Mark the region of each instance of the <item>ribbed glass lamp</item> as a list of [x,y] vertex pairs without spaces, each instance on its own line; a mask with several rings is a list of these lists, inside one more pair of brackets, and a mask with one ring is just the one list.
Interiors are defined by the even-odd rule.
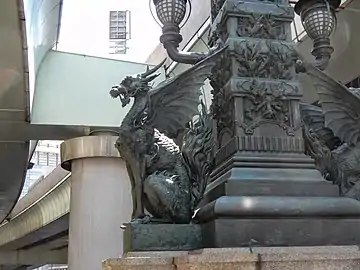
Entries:
[[339,6],[341,0],[299,0],[295,6],[295,12],[300,15],[303,26],[307,34],[313,40],[313,49],[311,53],[315,57],[316,61],[315,65],[322,70],[326,69],[334,49],[331,45],[330,38],[335,29],[337,21],[335,11]]
[[336,20],[335,9],[339,7],[340,3],[340,0],[299,0],[295,6],[295,12],[300,15],[303,26],[308,36],[313,40],[322,39],[326,39],[330,37],[334,30],[336,26]]
[[166,25],[170,25],[170,24],[179,26],[185,18],[186,12],[187,0],[153,0],[154,5],[156,9],[157,16],[159,20],[164,26]]

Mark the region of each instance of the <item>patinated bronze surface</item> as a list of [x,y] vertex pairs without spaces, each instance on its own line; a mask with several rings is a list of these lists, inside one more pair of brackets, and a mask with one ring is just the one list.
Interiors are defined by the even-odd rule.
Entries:
[[[123,107],[128,105],[132,97],[135,101],[122,123],[119,132],[119,136],[116,146],[120,153],[127,163],[129,175],[133,186],[133,198],[134,204],[133,219],[144,224],[151,221],[177,223],[189,223],[194,213],[195,208],[203,196],[209,176],[213,166],[213,144],[212,119],[203,104],[201,111],[199,111],[201,88],[207,78],[211,75],[211,71],[223,51],[220,51],[198,63],[180,75],[167,80],[152,88],[149,83],[158,76],[153,73],[161,67],[162,63],[153,69],[133,77],[126,77],[120,84],[113,87],[110,93],[112,97],[119,97]],[[197,114],[199,118],[197,122],[191,125],[185,133],[181,147],[175,144],[174,140],[180,133],[184,132],[186,126]],[[145,216],[144,212],[145,208],[151,213],[152,217]]]
[[[200,210],[196,212],[195,219],[201,228],[202,244],[206,247],[229,247],[248,246],[250,242],[264,246],[309,245],[345,245],[359,243],[360,235],[356,232],[360,222],[360,202],[350,198],[358,198],[357,180],[360,175],[358,148],[360,100],[352,91],[337,83],[312,65],[300,62],[290,30],[294,14],[288,0],[257,1],[212,0],[212,25],[208,45],[224,44],[226,49],[203,60],[180,75],[161,83],[154,89],[148,84],[156,77],[154,73],[161,65],[140,75],[125,78],[121,84],[113,87],[110,95],[120,98],[122,106],[127,106],[133,97],[134,103],[121,126],[117,147],[128,166],[129,175],[133,185],[134,210],[133,221],[127,228],[127,232],[144,232],[151,227],[154,235],[149,234],[141,240],[132,233],[132,244],[138,248],[161,247],[179,247],[188,236],[185,232],[193,231],[191,221],[196,207],[201,199]],[[303,90],[295,70],[308,73],[317,88],[321,107],[301,103]],[[209,76],[213,95],[210,117],[205,110],[198,112],[200,88]],[[185,130],[185,125],[199,114],[199,121],[186,130],[182,147],[177,146],[172,140]],[[172,230],[183,230],[185,236],[178,241],[172,241],[172,233],[161,235],[162,225]],[[176,224],[138,224],[157,221],[161,223],[182,223],[181,228]],[[349,198],[340,197],[337,186],[323,178],[330,180],[339,185],[342,194]],[[199,239],[194,232],[193,238],[195,245]],[[152,216],[145,216],[144,207]],[[343,232],[354,231],[351,237]]]
[[304,63],[304,70],[311,78],[319,96],[319,102],[320,106],[309,105],[303,104],[301,107],[302,117],[304,125],[304,138],[306,142],[306,152],[315,159],[317,167],[326,178],[339,186],[341,195],[360,200],[360,146],[359,142],[360,136],[360,100],[359,89],[348,88],[330,77],[325,73],[310,64]]

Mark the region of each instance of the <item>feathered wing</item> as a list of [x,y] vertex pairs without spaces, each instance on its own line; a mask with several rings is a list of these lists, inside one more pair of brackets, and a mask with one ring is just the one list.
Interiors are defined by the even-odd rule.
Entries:
[[183,138],[182,155],[187,166],[189,177],[190,175],[192,203],[191,208],[193,211],[203,197],[209,178],[214,166],[214,143],[213,124],[211,115],[207,111],[206,106],[202,103],[202,111],[196,123],[192,123],[190,128]]
[[360,98],[343,85],[333,79],[325,73],[321,71],[309,63],[305,63],[306,72],[310,76],[319,96],[319,103],[321,104],[325,118],[325,125],[333,131],[334,135],[340,138],[341,140],[350,144],[356,144],[360,138]]
[[302,103],[300,106],[301,116],[303,124],[303,135],[305,147],[305,153],[313,158],[315,162],[316,167],[322,174],[326,179],[330,180],[334,180],[333,168],[331,168],[332,161],[332,157],[331,150],[335,149],[340,143],[339,139],[335,137],[333,133],[329,128],[325,127],[325,121],[324,116],[321,109],[317,106]]
[[335,136],[331,129],[325,126],[325,118],[321,107],[305,103],[301,103],[300,106],[301,117],[304,124],[315,133],[320,140],[325,143],[327,147],[331,150],[335,149],[341,142],[339,138]]
[[162,83],[157,87],[148,93],[149,101],[147,114],[146,125],[150,126],[157,129],[169,137],[174,138],[184,129],[186,124],[191,121],[193,117],[199,113],[198,107],[200,103],[201,88],[204,84],[205,80],[211,75],[212,68],[214,67],[219,56],[223,50],[221,50],[195,65],[181,74],[170,79]]

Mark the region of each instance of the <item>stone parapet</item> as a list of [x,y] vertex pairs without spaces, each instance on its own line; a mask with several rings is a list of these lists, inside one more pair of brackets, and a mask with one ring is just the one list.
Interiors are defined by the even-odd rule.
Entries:
[[205,249],[189,252],[139,252],[126,254],[124,258],[116,259],[110,259],[103,262],[103,270],[141,270],[152,269],[171,270],[175,269],[184,270],[190,269],[197,270],[228,270],[266,270],[283,269],[306,270],[339,270],[343,269],[350,270],[356,270],[360,269],[360,254],[359,247],[355,246],[324,246],[320,247],[276,247],[270,248],[266,247],[248,248],[231,248]]

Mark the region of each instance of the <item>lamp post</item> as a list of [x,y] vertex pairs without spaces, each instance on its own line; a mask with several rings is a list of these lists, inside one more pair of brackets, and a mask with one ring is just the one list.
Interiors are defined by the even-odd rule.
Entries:
[[[182,52],[178,50],[179,45],[183,40],[180,31],[181,26],[185,24],[191,12],[191,4],[190,0],[153,0],[153,4],[154,4],[158,21],[162,28],[163,33],[160,38],[160,42],[164,45],[168,55],[172,60],[179,63],[188,64],[195,64],[203,59],[209,55],[209,53],[194,53]],[[187,12],[187,8],[189,8],[188,14]]]
[[[360,234],[349,240],[345,230],[356,230],[359,225],[359,202],[339,197],[338,188],[325,180],[315,166],[314,160],[305,154],[300,108],[302,89],[296,73],[298,55],[291,34],[291,26],[294,16],[294,11],[287,0],[264,1],[260,0],[211,0],[211,12],[212,18],[211,41],[217,40],[227,46],[222,58],[212,71],[211,84],[213,89],[212,112],[214,120],[216,143],[216,167],[206,191],[204,200],[197,214],[197,218],[202,227],[205,247],[225,247],[248,246],[254,239],[259,245],[276,246],[356,244]],[[335,10],[339,5],[339,0],[301,0],[295,7],[296,12],[300,15],[306,31],[314,43],[313,54],[320,69],[325,69],[333,51],[329,40],[336,24]],[[184,22],[188,0],[152,0],[163,29],[163,33],[160,39],[172,60],[180,63],[195,64],[207,54],[200,54],[179,52],[178,47],[181,41],[180,24]],[[348,220],[348,216],[356,217],[356,221]],[[335,232],[333,227],[342,228]]]

